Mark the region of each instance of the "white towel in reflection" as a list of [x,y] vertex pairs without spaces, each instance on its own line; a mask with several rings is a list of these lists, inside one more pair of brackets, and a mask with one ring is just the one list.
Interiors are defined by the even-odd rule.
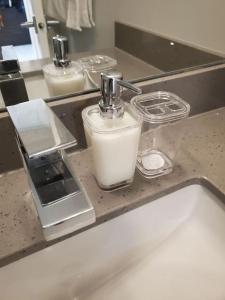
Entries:
[[83,26],[83,28],[90,28],[94,26],[95,25],[93,20],[92,5],[92,0],[68,0],[68,8],[67,21],[66,23],[67,27],[81,31]]
[[84,28],[90,28],[96,25],[95,24],[93,18],[92,0],[45,0],[44,4],[45,8],[45,12],[47,16],[56,19],[65,23],[67,27],[76,30],[80,31]]
[[64,22],[66,21],[67,15],[67,9],[68,5],[67,4],[68,0],[44,0],[43,4],[45,13],[48,17],[53,18],[59,21]]

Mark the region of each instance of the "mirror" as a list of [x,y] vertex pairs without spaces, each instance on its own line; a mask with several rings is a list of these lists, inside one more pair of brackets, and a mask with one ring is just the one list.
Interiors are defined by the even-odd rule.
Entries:
[[[223,36],[223,31],[225,3],[218,0],[214,1],[206,0],[191,1],[177,0],[167,1],[149,0],[14,0],[0,0],[0,39],[1,55],[5,60],[14,57],[18,57],[28,93],[29,99],[41,98],[48,99],[56,99],[69,94],[82,93],[99,88],[101,70],[116,68],[123,73],[124,79],[135,82],[151,78],[155,78],[199,67],[223,63],[225,51],[225,40]],[[55,72],[51,78],[51,71],[47,70],[44,78],[43,65],[52,64],[53,49],[52,44],[52,38],[57,34],[67,36],[69,45],[69,56],[72,61],[78,61],[82,66],[82,70],[79,74],[79,68],[76,64],[69,71],[83,78],[76,86],[72,80],[70,85],[77,88],[71,90],[67,87],[52,92],[47,83],[52,80],[58,80],[55,86],[60,86],[62,79]],[[0,107],[5,105],[0,99]]]

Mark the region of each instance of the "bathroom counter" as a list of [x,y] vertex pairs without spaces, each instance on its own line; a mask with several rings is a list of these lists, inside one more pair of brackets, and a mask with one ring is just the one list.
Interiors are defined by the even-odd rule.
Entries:
[[[73,60],[77,60],[81,58],[93,55],[106,55],[111,57],[117,60],[120,71],[124,74],[124,78],[128,80],[141,78],[146,77],[153,75],[158,75],[164,72],[158,69],[159,68],[154,67],[147,63],[124,51],[116,47],[111,48],[94,50],[91,51],[74,53],[69,56]],[[39,68],[50,62],[50,59],[46,59],[34,60],[33,61],[21,62],[21,69],[23,74],[25,78],[35,75],[39,75],[41,70]]]
[[[220,108],[182,121],[182,126],[186,134],[183,138],[181,147],[176,160],[176,165],[172,173],[157,179],[153,179],[149,182],[144,180],[140,175],[136,173],[133,184],[129,187],[112,192],[105,192],[98,188],[95,181],[90,172],[90,163],[88,150],[70,154],[70,159],[80,180],[87,192],[95,208],[97,220],[92,226],[103,222],[161,196],[194,182],[200,183],[206,185],[225,199],[225,121],[225,108]],[[3,265],[43,248],[52,243],[58,242],[61,239],[48,243],[44,240],[41,230],[24,170],[22,169],[4,174],[0,178],[0,265]]]

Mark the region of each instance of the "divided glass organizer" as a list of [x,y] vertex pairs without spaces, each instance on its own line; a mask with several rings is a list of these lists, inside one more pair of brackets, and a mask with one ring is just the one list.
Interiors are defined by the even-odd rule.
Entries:
[[[164,175],[170,173],[173,169],[174,159],[179,148],[180,142],[184,133],[181,126],[177,126],[177,122],[180,120],[188,117],[190,112],[190,105],[178,96],[172,93],[161,91],[159,91],[134,97],[131,101],[131,104],[142,117],[143,121],[141,139],[138,153],[137,166],[138,171],[146,178],[152,178]],[[173,133],[175,129],[176,134]]]
[[78,60],[78,62],[82,67],[84,71],[86,79],[86,88],[90,88],[94,86],[96,88],[100,87],[101,79],[101,73],[106,71],[108,70],[112,70],[116,65],[117,67],[117,60],[108,56],[104,55],[94,55],[90,56],[84,57]]

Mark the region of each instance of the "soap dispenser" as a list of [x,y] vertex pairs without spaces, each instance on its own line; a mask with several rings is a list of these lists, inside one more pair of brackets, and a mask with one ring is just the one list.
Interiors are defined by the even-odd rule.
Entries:
[[132,183],[134,175],[141,131],[142,118],[137,114],[130,104],[123,102],[121,98],[121,86],[129,89],[138,94],[141,94],[141,89],[137,88],[129,83],[122,80],[122,74],[117,71],[109,71],[101,74],[101,90],[102,96],[98,105],[93,105],[86,108],[82,111],[82,115],[87,143],[92,157],[93,169],[93,174],[99,186],[103,189],[109,190],[127,185]]
[[53,63],[44,66],[43,69],[44,74],[47,84],[49,90],[50,96],[56,96],[66,94],[70,94],[84,90],[84,85],[85,81],[83,69],[79,63],[72,61],[68,58],[68,39],[63,36],[57,35],[53,37],[53,53],[54,51]]

